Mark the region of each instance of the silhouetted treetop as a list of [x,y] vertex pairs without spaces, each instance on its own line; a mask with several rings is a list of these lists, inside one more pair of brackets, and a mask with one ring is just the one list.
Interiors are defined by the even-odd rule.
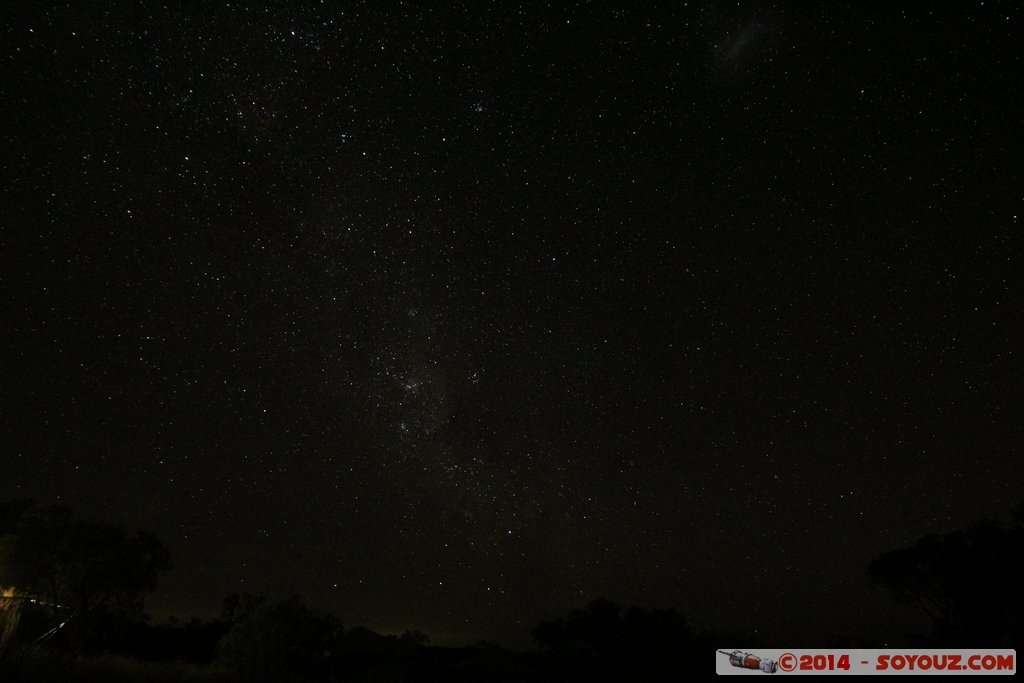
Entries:
[[931,534],[918,539],[912,546],[887,553],[870,563],[868,574],[873,581],[890,589],[899,602],[916,606],[924,611],[932,621],[936,644],[944,645],[996,647],[1002,645],[1011,646],[1024,640],[1024,591],[1020,579],[1024,572],[1024,528],[1021,524],[1022,504],[1012,511],[1012,527],[993,520],[984,520],[967,529],[939,535]]
[[278,602],[269,602],[260,597],[245,595],[229,597],[225,602],[225,616],[231,618],[231,626],[217,647],[217,664],[238,672],[246,679],[261,680],[279,680],[291,676],[313,675],[325,666],[327,654],[336,647],[342,632],[341,621],[333,615],[310,609],[297,596]]
[[23,593],[36,596],[55,609],[59,606],[67,607],[82,616],[100,607],[126,613],[140,613],[144,595],[156,589],[158,575],[169,566],[168,554],[159,539],[151,533],[140,531],[132,535],[113,525],[76,518],[70,508],[62,506],[39,507],[23,502],[0,507],[0,583],[14,587]]
[[553,651],[598,656],[615,656],[631,653],[678,649],[688,644],[693,635],[682,616],[674,610],[648,610],[638,607],[631,607],[625,610],[619,605],[603,599],[598,599],[581,609],[576,609],[569,613],[568,617],[551,622],[541,622],[533,632],[534,638],[542,648]]

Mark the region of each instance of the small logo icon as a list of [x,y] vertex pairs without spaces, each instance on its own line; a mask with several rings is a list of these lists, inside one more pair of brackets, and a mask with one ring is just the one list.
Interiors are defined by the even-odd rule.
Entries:
[[735,667],[748,669],[759,670],[763,672],[772,674],[776,673],[778,665],[776,661],[767,658],[763,659],[754,655],[737,650],[730,652],[718,649],[718,653],[728,656],[730,664]]

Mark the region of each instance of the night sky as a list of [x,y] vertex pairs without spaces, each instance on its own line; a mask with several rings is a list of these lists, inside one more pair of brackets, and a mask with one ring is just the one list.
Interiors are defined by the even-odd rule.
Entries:
[[791,647],[828,633],[877,637],[927,626],[867,582],[866,565],[881,553],[1004,511],[1023,496],[1024,386],[1022,374],[1022,18],[1017,3],[620,3],[465,3],[438,9],[410,2],[232,3],[86,2],[63,4],[23,0],[0,9],[0,313],[0,499],[32,498],[160,536],[175,562],[148,605],[155,615],[214,616],[228,593],[298,594],[345,620],[387,632],[418,628],[439,644],[491,640],[527,647],[533,626],[597,598],[682,611],[693,627],[742,632]]

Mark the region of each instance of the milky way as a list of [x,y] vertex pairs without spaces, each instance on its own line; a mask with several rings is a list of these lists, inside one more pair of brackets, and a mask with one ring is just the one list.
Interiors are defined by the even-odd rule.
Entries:
[[488,639],[529,646],[531,627],[601,596],[627,604],[677,608],[698,628],[768,632],[791,644],[826,633],[884,634],[922,628],[915,616],[867,589],[864,569],[879,553],[1004,510],[1019,497],[1020,460],[1020,158],[1012,84],[1021,82],[1017,8],[999,1],[957,8],[718,3],[487,5],[434,9],[403,3],[206,3],[194,9],[144,1],[91,4],[23,3],[0,10],[0,96],[5,106],[2,274],[4,374],[0,422],[0,498],[32,497],[159,534],[175,561],[149,605],[157,616],[214,615],[228,593],[302,594],[355,626],[428,632],[440,644]]

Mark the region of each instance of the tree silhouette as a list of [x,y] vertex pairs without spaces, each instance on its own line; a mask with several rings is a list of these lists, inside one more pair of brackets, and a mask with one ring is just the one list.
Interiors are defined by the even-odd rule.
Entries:
[[35,507],[35,501],[24,499],[22,500],[16,500],[0,502],[0,539],[13,532],[18,522],[26,512]]
[[627,610],[616,604],[604,599],[598,599],[581,609],[572,610],[566,619],[560,619],[553,622],[541,622],[533,632],[534,638],[542,648],[553,651],[598,656],[608,656],[658,650],[674,650],[691,640],[692,634],[682,616],[673,610],[647,610],[637,607],[631,607]]
[[600,676],[616,680],[640,677],[646,680],[661,680],[664,675],[674,678],[682,675],[682,655],[693,646],[693,634],[680,614],[673,610],[649,610],[638,607],[624,608],[605,599],[598,599],[581,609],[574,610],[564,619],[540,623],[532,632],[535,639],[542,648],[562,656],[597,662],[601,665]]
[[341,622],[335,616],[308,609],[299,597],[294,597],[275,603],[269,603],[263,598],[247,595],[230,597],[225,601],[224,615],[233,623],[218,645],[216,663],[237,672],[247,679],[281,681],[290,677],[315,676],[326,663],[325,654],[334,647],[341,634]]
[[912,546],[884,554],[869,565],[868,574],[873,581],[890,588],[899,602],[914,605],[923,610],[932,621],[934,638],[937,645],[960,646],[1011,646],[1024,640],[1024,591],[1020,578],[1024,573],[1024,529],[1022,525],[1024,505],[1018,505],[1011,514],[1015,524],[1008,527],[996,521],[984,520],[967,529],[940,535],[927,535],[916,541]]
[[61,612],[73,619],[71,630],[77,635],[76,644],[80,646],[90,625],[96,623],[101,612],[132,618],[141,616],[144,597],[155,589],[158,576],[170,563],[162,543],[153,535],[143,531],[129,537],[122,529],[106,524],[76,519],[70,508],[59,506],[38,507],[24,503],[4,505],[0,517],[0,584],[10,587],[46,606],[55,616]]

